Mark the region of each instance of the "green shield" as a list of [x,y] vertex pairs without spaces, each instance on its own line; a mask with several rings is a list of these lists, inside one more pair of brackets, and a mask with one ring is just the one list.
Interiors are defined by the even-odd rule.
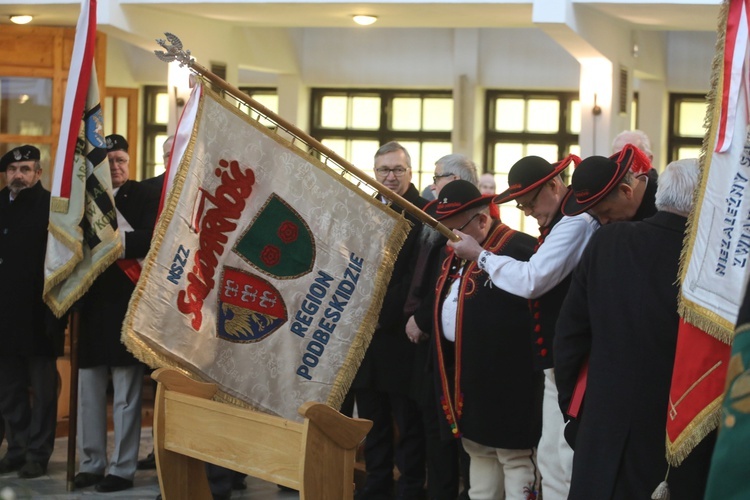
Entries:
[[298,277],[311,272],[315,258],[315,242],[309,227],[298,213],[274,192],[269,198],[236,244],[233,250],[252,266],[260,271],[278,279],[289,279]]

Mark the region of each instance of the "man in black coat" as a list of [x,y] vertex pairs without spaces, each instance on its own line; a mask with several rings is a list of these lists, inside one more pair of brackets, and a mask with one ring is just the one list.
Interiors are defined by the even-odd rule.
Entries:
[[[0,463],[0,474],[18,470],[19,477],[32,478],[44,475],[53,449],[57,415],[57,386],[56,357],[62,353],[64,334],[64,322],[56,320],[43,301],[44,268],[50,200],[50,194],[41,184],[40,150],[33,146],[25,145],[10,150],[0,160],[0,172],[5,172],[7,185],[0,193],[0,309],[0,323],[2,327],[0,358],[0,412],[7,425],[8,451]],[[29,395],[29,387],[33,388],[33,400]]]
[[[668,468],[665,456],[665,430],[679,319],[677,311],[678,286],[676,282],[687,216],[690,211],[697,179],[697,163],[694,159],[671,163],[661,176],[656,198],[657,214],[640,222],[623,222],[603,227],[592,238],[577,268],[558,320],[555,341],[555,371],[561,409],[567,411],[577,386],[578,375],[587,358],[589,364],[584,404],[575,446],[570,499],[647,499],[664,478]],[[687,499],[703,497],[712,443],[707,439],[683,465],[668,472],[673,498]]]
[[[129,160],[127,140],[119,135],[106,136],[112,183],[114,190],[119,230],[125,253],[95,280],[81,302],[81,329],[79,347],[80,383],[78,441],[80,452],[80,471],[74,479],[75,486],[81,488],[96,484],[97,491],[108,492],[132,488],[136,468],[140,438],[141,416],[141,391],[144,367],[121,343],[121,329],[131,295],[140,272],[140,266],[136,259],[145,257],[149,249],[159,203],[159,191],[129,179]],[[109,464],[107,460],[107,380],[110,373],[114,390],[113,417],[115,428],[115,448]]]
[[[420,228],[419,224],[412,216],[406,215],[414,225],[397,258],[372,340],[352,385],[356,400],[359,416],[373,421],[373,427],[365,439],[366,484],[357,496],[358,500],[369,499],[393,498],[393,472],[394,458],[400,474],[396,495],[399,499],[422,498],[425,475],[425,445],[421,416],[416,402],[409,397],[415,352],[415,345],[410,342],[405,333],[406,318],[404,308],[411,280],[415,250]],[[420,208],[427,204],[411,181],[411,159],[405,148],[396,142],[389,142],[379,148],[374,157],[374,168],[376,179],[411,203]],[[398,427],[399,440],[394,451],[393,420]],[[392,205],[393,210],[403,213],[403,208]]]
[[[436,286],[433,319],[433,341],[438,405],[431,410],[439,413],[444,429],[454,438],[460,438],[470,457],[470,499],[480,500],[536,498],[541,484],[536,458],[536,447],[541,434],[543,375],[534,369],[532,344],[529,332],[531,317],[526,300],[494,286],[488,275],[473,261],[460,259],[450,247],[443,247],[440,271]],[[486,251],[524,261],[533,256],[536,238],[513,230],[490,216],[490,206],[494,195],[482,196],[475,184],[457,179],[444,187],[436,203],[436,219],[473,237]]]

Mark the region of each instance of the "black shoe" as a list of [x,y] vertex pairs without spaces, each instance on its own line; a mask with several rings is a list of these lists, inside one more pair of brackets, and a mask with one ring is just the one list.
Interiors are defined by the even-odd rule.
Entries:
[[138,461],[137,464],[137,470],[151,470],[156,469],[155,456],[154,452],[152,450],[145,458]]
[[84,472],[80,472],[73,478],[73,483],[76,488],[84,488],[95,485],[101,482],[104,478],[104,474],[99,474]]
[[133,487],[133,481],[109,473],[101,482],[95,486],[96,491],[105,493],[108,492],[114,492],[129,489]]
[[242,491],[247,489],[247,485],[244,477],[240,477],[232,480],[232,490]]
[[47,466],[39,462],[33,461],[28,461],[18,472],[18,477],[26,479],[36,478],[42,476],[46,474]]
[[20,470],[24,466],[25,462],[24,458],[14,459],[16,460],[8,459],[6,455],[0,462],[0,474],[3,474]]

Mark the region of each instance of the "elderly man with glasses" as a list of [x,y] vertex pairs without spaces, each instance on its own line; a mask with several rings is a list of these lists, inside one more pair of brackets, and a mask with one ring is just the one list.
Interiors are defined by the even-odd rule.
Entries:
[[572,217],[564,216],[560,208],[568,189],[560,176],[571,162],[577,165],[581,160],[573,154],[554,164],[536,156],[525,157],[512,166],[508,175],[509,188],[494,198],[495,204],[516,200],[517,206],[525,215],[534,217],[540,225],[540,234],[534,255],[526,262],[486,251],[469,235],[456,230],[463,240],[448,243],[459,257],[477,262],[479,268],[490,276],[493,284],[501,289],[529,300],[533,320],[532,335],[535,368],[545,372],[545,386],[543,408],[543,427],[538,449],[538,463],[542,478],[542,489],[545,500],[566,499],[570,485],[573,451],[564,439],[563,430],[565,422],[559,408],[553,370],[554,365],[552,348],[556,320],[570,284],[572,270],[580,259],[587,242],[599,225],[594,218],[585,213]]

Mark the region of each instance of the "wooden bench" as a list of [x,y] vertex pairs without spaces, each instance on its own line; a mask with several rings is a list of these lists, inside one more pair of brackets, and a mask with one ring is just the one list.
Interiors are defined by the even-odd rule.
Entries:
[[301,499],[314,500],[353,499],[353,472],[356,449],[373,424],[368,420],[347,418],[325,404],[307,402],[298,411],[305,421],[297,422],[211,400],[217,390],[217,385],[197,382],[173,369],[162,368],[155,371],[152,376],[158,382],[154,418],[154,446],[160,486],[164,500],[212,499],[203,462],[208,462],[298,490]]

